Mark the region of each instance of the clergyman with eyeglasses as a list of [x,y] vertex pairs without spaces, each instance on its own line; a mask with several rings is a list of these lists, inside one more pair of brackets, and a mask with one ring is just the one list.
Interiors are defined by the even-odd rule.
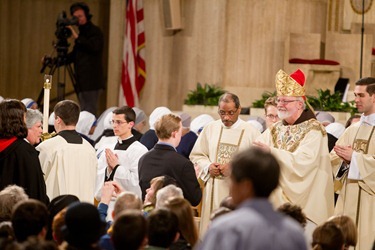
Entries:
[[228,176],[230,175],[229,162],[235,153],[249,148],[256,137],[260,136],[260,132],[248,123],[239,118],[241,110],[240,102],[238,96],[232,93],[225,93],[220,98],[218,104],[218,113],[221,118],[208,124],[203,129],[194,146],[190,155],[190,159],[200,170],[198,176],[205,184],[202,201],[202,211],[200,225],[200,234],[203,235],[207,228],[211,212],[219,207],[221,201],[229,195]]
[[[112,120],[110,121],[115,136],[117,136],[117,141],[111,145],[108,145],[98,159],[98,169],[96,181],[95,198],[96,200],[101,201],[103,183],[115,181],[125,190],[133,193],[141,197],[141,189],[139,185],[138,164],[139,159],[149,150],[136,139],[132,133],[132,129],[135,123],[136,115],[134,110],[127,106],[122,106],[112,111]],[[114,203],[114,199],[107,204],[108,214],[107,219],[112,221],[112,214]],[[117,187],[113,186],[113,191]]]
[[276,190],[271,197],[275,207],[278,207],[287,202],[300,206],[306,215],[308,220],[306,227],[306,233],[311,239],[312,231],[315,227],[328,219],[333,213],[334,203],[332,171],[330,161],[327,141],[328,139],[327,134],[323,126],[316,119],[314,113],[309,106],[306,109],[305,82],[305,77],[303,72],[299,69],[290,75],[281,70],[276,75],[276,84],[277,96],[276,100],[278,115],[281,120],[272,125],[253,143],[268,152],[270,152],[279,160],[281,167],[280,185]]

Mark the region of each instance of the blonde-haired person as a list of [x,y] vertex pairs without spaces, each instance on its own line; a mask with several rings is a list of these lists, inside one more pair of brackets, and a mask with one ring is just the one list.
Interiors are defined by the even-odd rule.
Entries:
[[340,227],[343,233],[344,239],[345,248],[343,249],[347,250],[351,247],[355,247],[357,243],[358,236],[357,234],[357,230],[356,226],[354,222],[349,216],[343,215],[338,215],[330,218],[328,221],[335,223],[336,225]]
[[198,232],[195,223],[192,208],[190,204],[186,199],[177,197],[168,200],[164,206],[175,213],[178,219],[178,227],[180,234],[180,238],[170,246],[170,250],[187,249],[193,249],[196,244],[198,240]]

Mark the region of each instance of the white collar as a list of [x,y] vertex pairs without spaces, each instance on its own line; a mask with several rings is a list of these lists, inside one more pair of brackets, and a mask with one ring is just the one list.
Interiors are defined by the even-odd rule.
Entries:
[[238,120],[230,127],[226,127],[222,122],[222,126],[227,129],[237,129],[235,128],[239,127],[239,125],[244,121],[240,118],[238,118]]
[[371,114],[367,116],[366,116],[362,114],[360,120],[361,123],[364,123],[371,126],[375,126],[375,113],[373,113]]

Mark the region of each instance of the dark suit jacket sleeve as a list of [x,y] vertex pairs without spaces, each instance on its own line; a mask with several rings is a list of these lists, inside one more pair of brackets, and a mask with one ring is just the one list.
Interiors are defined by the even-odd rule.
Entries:
[[196,177],[193,163],[191,161],[187,161],[184,165],[182,169],[181,176],[181,180],[180,184],[184,194],[185,199],[186,199],[190,202],[192,206],[197,206],[201,200],[202,196],[202,191],[198,182],[197,177]]

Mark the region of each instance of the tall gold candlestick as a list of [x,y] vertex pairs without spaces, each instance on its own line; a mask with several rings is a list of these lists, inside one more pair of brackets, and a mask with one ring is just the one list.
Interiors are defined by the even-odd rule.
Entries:
[[50,92],[50,91],[52,84],[52,75],[45,75],[44,78],[44,87],[43,85],[44,90],[44,94],[43,111],[43,133],[48,133],[48,126],[49,110]]

